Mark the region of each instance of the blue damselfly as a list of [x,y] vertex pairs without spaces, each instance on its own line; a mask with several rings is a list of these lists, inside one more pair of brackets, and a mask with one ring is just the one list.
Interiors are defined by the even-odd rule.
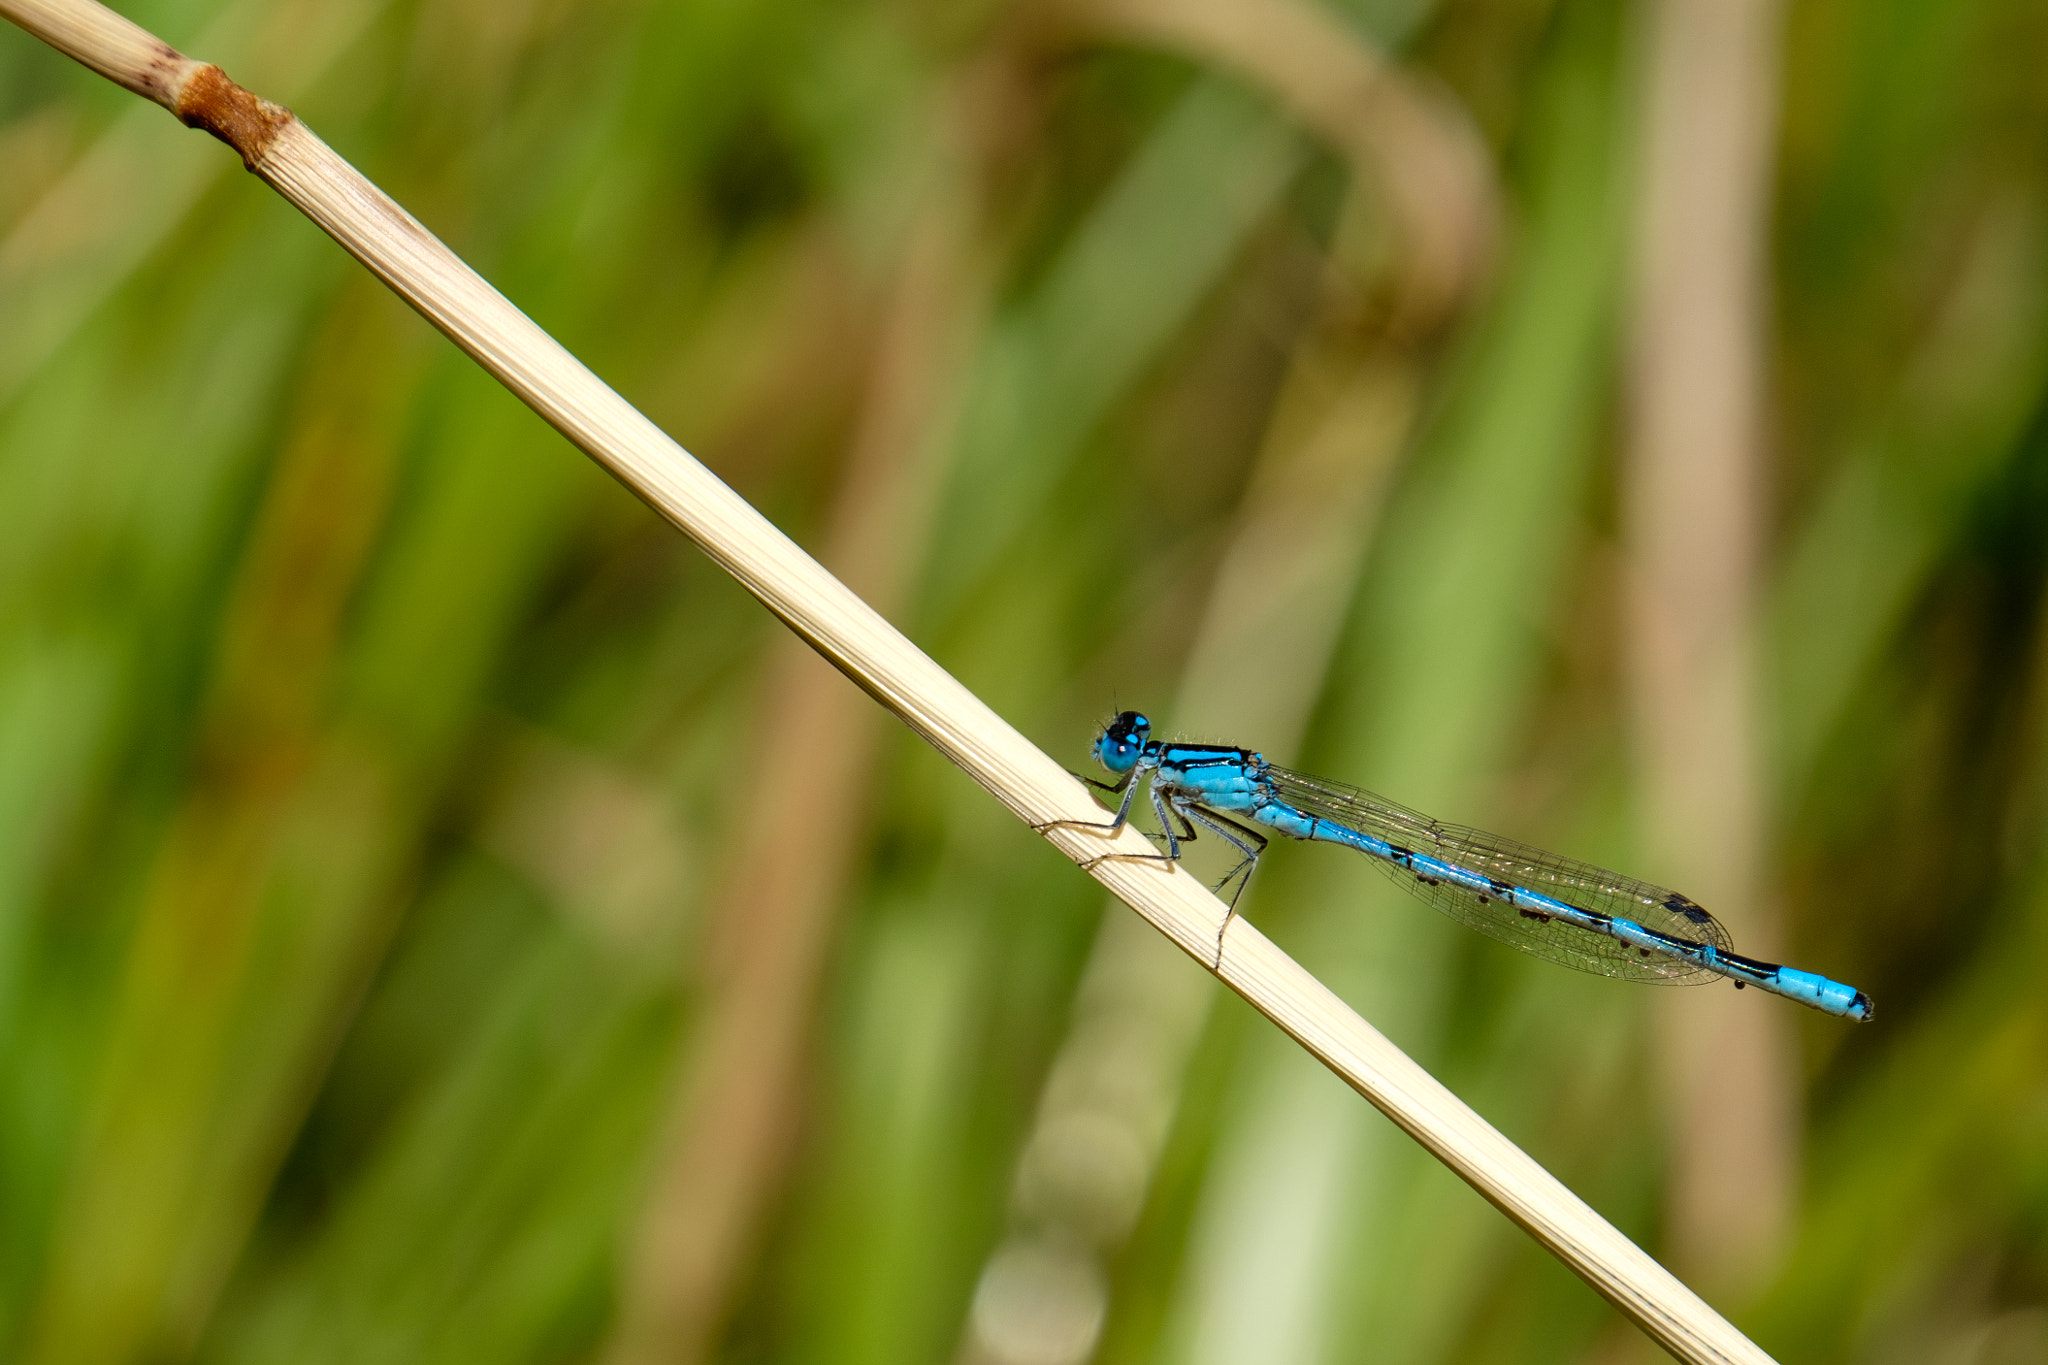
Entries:
[[1727,930],[1703,908],[1681,894],[1476,830],[1442,823],[1368,792],[1278,767],[1253,751],[1229,746],[1152,740],[1146,716],[1125,710],[1104,727],[1092,746],[1093,755],[1117,780],[1090,784],[1121,797],[1114,821],[1097,827],[1116,834],[1125,827],[1140,786],[1147,789],[1165,851],[1154,855],[1108,854],[1103,857],[1179,861],[1182,843],[1196,840],[1198,826],[1238,849],[1243,859],[1218,885],[1219,891],[1235,883],[1230,912],[1269,840],[1254,825],[1292,839],[1338,844],[1362,852],[1408,890],[1453,919],[1542,959],[1605,976],[1668,984],[1697,984],[1722,978],[1764,990],[1841,1017],[1868,1022],[1874,1010],[1866,994],[1825,977],[1735,954]]

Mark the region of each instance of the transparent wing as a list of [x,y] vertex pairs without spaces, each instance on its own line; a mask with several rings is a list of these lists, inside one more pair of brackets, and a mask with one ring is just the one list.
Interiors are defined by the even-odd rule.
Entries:
[[[1729,933],[1708,912],[1678,893],[1488,833],[1439,822],[1365,791],[1269,765],[1266,772],[1281,800],[1300,809],[1494,880],[1531,890],[1585,911],[1629,920],[1665,935],[1730,950]],[[1532,917],[1499,899],[1450,882],[1425,880],[1399,865],[1376,858],[1374,862],[1405,889],[1453,919],[1530,954],[1572,968],[1601,975],[1668,984],[1695,984],[1718,980],[1715,975],[1680,961],[1647,954],[1615,939],[1561,920]]]

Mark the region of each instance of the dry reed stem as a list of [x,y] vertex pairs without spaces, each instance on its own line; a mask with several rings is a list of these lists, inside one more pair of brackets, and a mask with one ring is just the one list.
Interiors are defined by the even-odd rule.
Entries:
[[[255,171],[550,423],[698,543],[792,629],[1019,816],[1036,827],[1102,818],[1086,788],[992,711],[516,308],[301,123],[89,0],[0,0],[0,13],[106,76],[230,142]],[[1249,924],[1232,922],[1216,974],[1555,1254],[1675,1356],[1689,1362],[1765,1362],[1770,1358]],[[1150,854],[1150,844],[1129,828],[1113,843],[1086,829],[1052,827],[1045,836],[1199,962],[1212,964],[1225,908],[1191,874],[1160,862],[1098,861],[1102,853]]]

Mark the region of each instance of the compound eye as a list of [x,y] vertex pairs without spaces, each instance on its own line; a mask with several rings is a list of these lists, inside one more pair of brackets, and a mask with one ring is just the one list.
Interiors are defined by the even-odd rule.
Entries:
[[1105,733],[1096,744],[1096,756],[1103,766],[1115,773],[1122,774],[1131,771],[1138,759],[1139,752],[1138,747],[1125,738],[1113,733]]

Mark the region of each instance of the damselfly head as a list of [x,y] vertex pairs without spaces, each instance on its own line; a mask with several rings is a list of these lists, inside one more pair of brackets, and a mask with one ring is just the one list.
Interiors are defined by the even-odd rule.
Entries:
[[1110,772],[1120,774],[1131,772],[1142,755],[1150,732],[1150,721],[1137,711],[1125,711],[1120,713],[1105,727],[1093,746],[1095,758]]

